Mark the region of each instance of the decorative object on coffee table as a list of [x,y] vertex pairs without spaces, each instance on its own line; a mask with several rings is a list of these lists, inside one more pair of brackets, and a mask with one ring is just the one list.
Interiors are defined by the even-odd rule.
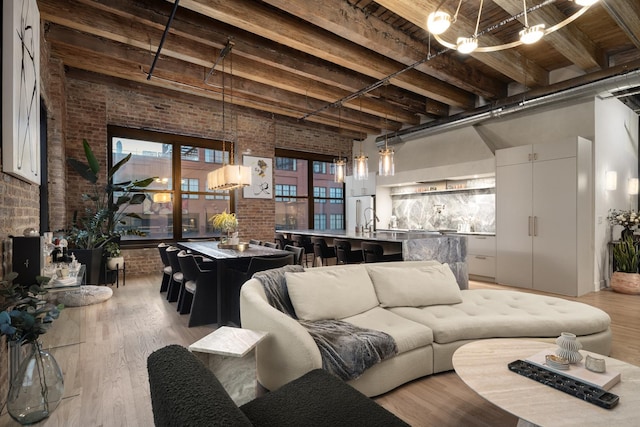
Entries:
[[556,355],[569,361],[569,363],[573,364],[581,361],[583,357],[579,351],[582,347],[582,345],[577,339],[575,334],[567,332],[562,332],[560,336],[556,340],[556,344],[559,346],[556,350]]

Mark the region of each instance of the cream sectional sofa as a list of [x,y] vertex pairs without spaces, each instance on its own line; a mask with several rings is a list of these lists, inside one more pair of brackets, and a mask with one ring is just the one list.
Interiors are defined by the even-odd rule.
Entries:
[[[398,347],[398,354],[366,370],[361,376],[348,383],[368,396],[379,395],[413,379],[452,369],[452,356],[456,349],[470,341],[491,338],[531,338],[552,341],[563,332],[575,333],[585,349],[606,355],[610,353],[611,343],[610,318],[604,311],[588,305],[558,298],[508,290],[460,290],[448,266],[434,261],[406,261],[398,262],[319,267],[285,274],[290,300],[298,318],[308,320],[339,319],[364,328],[385,332],[393,337]],[[307,330],[295,319],[269,305],[261,282],[254,277],[243,285],[241,292],[241,317],[242,327],[270,333],[257,347],[257,379],[266,389],[274,390],[311,370],[322,367],[320,351]]]

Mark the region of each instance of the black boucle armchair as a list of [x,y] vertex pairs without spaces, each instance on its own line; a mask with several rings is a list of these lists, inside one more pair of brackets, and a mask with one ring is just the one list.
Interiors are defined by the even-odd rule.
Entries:
[[275,427],[354,426],[380,427],[409,426],[403,421],[339,379],[320,369],[312,371],[274,391],[265,394],[239,407],[234,403],[213,373],[209,370],[190,352],[182,346],[171,345],[156,351],[149,356],[147,363],[154,419],[156,427],[173,426],[187,427],[224,426],[271,426]]

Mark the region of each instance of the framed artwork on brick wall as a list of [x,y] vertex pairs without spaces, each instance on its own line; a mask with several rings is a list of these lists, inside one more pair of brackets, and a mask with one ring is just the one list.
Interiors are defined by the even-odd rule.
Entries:
[[2,51],[2,159],[3,171],[31,183],[39,185],[41,181],[40,159],[40,17],[36,0],[11,0],[3,2]]
[[250,198],[271,199],[273,195],[272,187],[273,173],[273,162],[271,158],[249,156],[245,155],[243,158],[243,165],[251,167],[251,185],[243,188],[243,194],[244,198]]

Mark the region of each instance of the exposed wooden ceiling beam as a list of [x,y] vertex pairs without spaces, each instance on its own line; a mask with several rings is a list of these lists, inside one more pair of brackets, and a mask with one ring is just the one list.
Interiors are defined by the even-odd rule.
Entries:
[[614,20],[623,30],[636,47],[640,49],[640,2],[633,0],[601,0],[602,4],[604,8]]
[[[472,53],[471,56],[503,74],[511,79],[524,85],[533,86],[543,86],[548,84],[548,73],[541,67],[514,50],[510,50],[486,53]],[[375,0],[381,5],[418,26],[424,26],[429,13],[437,9],[441,0]],[[473,34],[475,26],[469,19],[459,16],[456,24],[465,34]],[[492,35],[488,34],[483,36],[483,40],[488,40],[488,44],[503,44]]]
[[[317,27],[311,27],[299,20],[255,2],[247,0],[181,0],[180,5],[217,20],[228,23],[295,49],[369,76],[376,79],[382,79],[405,67],[377,53],[361,47]],[[475,103],[471,94],[418,71],[413,70],[405,73],[393,80],[392,84],[422,95],[432,99],[462,108],[468,108]]]

